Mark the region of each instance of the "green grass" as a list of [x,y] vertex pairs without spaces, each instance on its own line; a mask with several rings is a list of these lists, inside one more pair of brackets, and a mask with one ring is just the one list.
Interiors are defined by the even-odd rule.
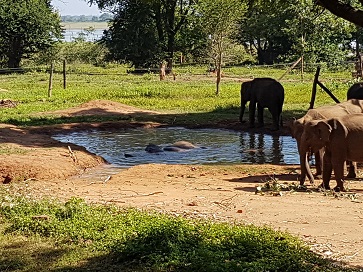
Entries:
[[[111,206],[91,206],[78,199],[72,199],[65,203],[47,200],[35,200],[29,197],[13,196],[10,192],[0,190],[0,271],[351,271],[322,258],[308,250],[300,240],[286,233],[258,227],[205,221],[190,220],[130,209],[124,210]],[[126,73],[127,67],[111,65],[104,68],[81,65],[69,65],[67,89],[63,91],[60,64],[56,65],[52,96],[48,98],[47,93],[49,76],[45,67],[29,70],[24,74],[0,75],[0,99],[10,99],[18,103],[16,108],[0,108],[0,123],[16,124],[20,126],[54,124],[75,122],[124,121],[131,120],[129,116],[116,116],[61,117],[51,114],[39,117],[35,113],[70,108],[91,100],[100,99],[111,100],[146,109],[161,111],[166,114],[156,117],[134,117],[133,121],[156,121],[172,123],[176,125],[191,124],[212,124],[227,121],[238,121],[240,97],[239,92],[242,79],[267,76],[278,78],[284,73],[286,68],[280,69],[249,67],[231,67],[224,70],[220,96],[215,96],[215,78],[206,72],[207,67],[176,66],[177,81],[170,78],[160,83],[157,74],[133,75]],[[284,119],[302,116],[309,106],[314,71],[304,74],[304,81],[298,72],[289,73],[282,82],[285,89]],[[332,73],[322,71],[320,79],[340,100],[344,100],[348,88],[353,82],[348,71]],[[334,103],[320,88],[317,95],[316,105]],[[1,155],[15,151],[3,146],[0,150]]]
[[121,209],[114,206],[102,206],[88,205],[82,200],[74,198],[65,203],[47,200],[34,201],[21,197],[14,197],[2,192],[0,199],[0,214],[2,223],[0,238],[0,271],[352,271],[333,264],[313,253],[299,240],[288,233],[260,227],[184,219],[156,213],[138,211],[133,209]]
[[[190,122],[204,123],[206,119],[215,122],[222,122],[226,120],[238,120],[240,101],[239,93],[241,81],[253,77],[262,77],[267,76],[278,78],[285,72],[286,67],[280,69],[245,67],[233,67],[224,69],[226,76],[222,79],[220,96],[215,97],[215,78],[206,72],[207,67],[200,66],[196,67],[176,66],[175,71],[177,75],[176,82],[170,76],[166,81],[160,82],[157,74],[132,75],[126,73],[127,67],[123,66],[111,65],[104,68],[84,65],[69,65],[67,80],[67,89],[63,91],[62,84],[61,64],[57,64],[54,78],[52,96],[48,99],[48,80],[49,76],[46,72],[46,67],[37,71],[33,70],[21,75],[0,75],[0,99],[10,99],[19,103],[16,108],[1,108],[0,122],[21,125],[49,124],[63,122],[67,120],[57,120],[54,116],[35,118],[33,113],[69,108],[91,100],[100,99],[111,100],[146,109],[155,110],[174,115],[169,117],[182,123],[187,122],[184,115],[191,117]],[[309,106],[311,96],[312,82],[315,72],[305,73],[302,81],[299,72],[288,73],[282,81],[285,91],[285,100],[283,118],[299,117],[305,113]],[[353,82],[349,70],[340,73],[321,72],[320,79],[341,101],[345,100],[346,91]],[[333,100],[318,87],[318,91],[315,105],[332,104]],[[95,117],[91,117],[91,121],[95,121]],[[98,121],[104,121],[103,117]]]

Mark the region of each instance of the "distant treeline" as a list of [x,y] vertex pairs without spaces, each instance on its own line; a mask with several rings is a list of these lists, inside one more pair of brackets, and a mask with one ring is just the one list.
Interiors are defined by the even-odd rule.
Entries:
[[110,20],[114,17],[110,14],[108,13],[104,13],[99,16],[89,15],[67,15],[61,16],[61,21],[64,22],[105,22]]

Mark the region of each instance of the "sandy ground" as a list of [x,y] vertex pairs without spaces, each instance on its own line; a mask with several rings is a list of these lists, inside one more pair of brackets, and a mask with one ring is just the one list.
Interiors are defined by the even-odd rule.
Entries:
[[[297,183],[299,165],[243,165],[229,166],[173,165],[151,164],[135,166],[106,176],[94,175],[108,167],[106,162],[101,158],[88,152],[82,147],[60,143],[49,136],[56,131],[92,128],[106,129],[110,127],[156,126],[152,123],[140,124],[125,122],[108,124],[76,124],[60,126],[36,128],[21,128],[9,125],[0,125],[0,183],[9,190],[37,197],[45,196],[67,199],[73,196],[84,198],[90,203],[111,203],[125,207],[136,207],[142,209],[151,209],[192,218],[210,218],[216,220],[229,221],[247,224],[266,225],[298,235],[315,251],[329,258],[363,269],[363,181],[359,178],[347,181],[350,191],[341,195],[318,191],[315,186],[309,185],[309,191],[283,191],[279,194],[274,194],[270,191],[263,193],[256,193],[256,188],[264,186],[266,181],[276,180],[280,183]],[[125,105],[109,101],[93,101],[76,108],[51,113],[64,116],[71,116],[89,114],[117,114],[131,116],[141,114],[159,114],[151,111],[144,111]],[[316,180],[317,185],[322,181]]]

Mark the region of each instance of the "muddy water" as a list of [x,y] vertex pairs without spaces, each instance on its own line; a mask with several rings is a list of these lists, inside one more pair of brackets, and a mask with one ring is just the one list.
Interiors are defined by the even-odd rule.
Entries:
[[[88,131],[76,132],[65,134],[59,134],[53,137],[58,140],[64,142],[68,142],[83,146],[89,151],[103,157],[116,168],[125,168],[140,164],[149,163],[194,164],[223,164],[244,163],[265,164],[263,163],[282,164],[299,164],[299,159],[295,140],[288,136],[274,136],[263,134],[257,134],[218,129],[187,129],[179,127],[175,128],[137,129],[129,129],[114,131]],[[147,153],[144,148],[150,143],[164,147],[173,143],[182,140],[192,142],[193,144],[204,148],[198,148],[182,152]]]

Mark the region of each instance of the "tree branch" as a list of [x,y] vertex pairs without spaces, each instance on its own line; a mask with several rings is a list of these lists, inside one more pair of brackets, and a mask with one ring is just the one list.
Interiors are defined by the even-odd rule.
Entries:
[[[316,0],[315,3],[325,8],[335,15],[353,23],[359,26],[363,27],[363,10],[357,9],[350,5],[341,3],[339,0]],[[359,0],[360,3],[363,3],[363,0]]]

